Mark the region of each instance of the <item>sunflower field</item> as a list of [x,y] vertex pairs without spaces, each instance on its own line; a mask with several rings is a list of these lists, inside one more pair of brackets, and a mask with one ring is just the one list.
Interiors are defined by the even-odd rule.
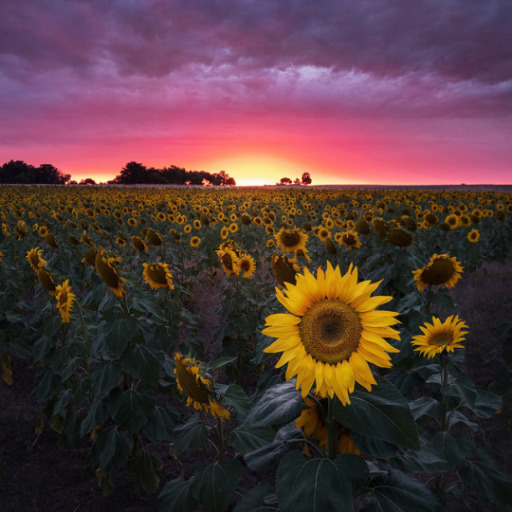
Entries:
[[25,360],[34,373],[33,391],[41,410],[33,435],[51,427],[68,445],[86,439],[88,451],[84,462],[106,495],[114,491],[117,472],[128,471],[136,491],[156,495],[159,511],[358,511],[447,510],[470,492],[499,507],[512,504],[512,478],[478,439],[485,438],[481,421],[506,412],[512,389],[512,374],[505,369],[512,361],[512,324],[505,322],[494,336],[494,350],[486,356],[504,366],[500,385],[480,390],[466,371],[465,352],[473,318],[463,318],[452,294],[466,274],[478,274],[485,262],[509,262],[512,233],[512,194],[494,192],[286,187],[260,188],[160,188],[4,186],[0,188],[0,390],[17,383],[14,361]]

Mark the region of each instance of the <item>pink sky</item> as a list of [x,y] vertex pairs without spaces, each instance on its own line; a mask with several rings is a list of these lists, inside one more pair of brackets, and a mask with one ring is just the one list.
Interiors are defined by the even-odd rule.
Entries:
[[284,176],[294,179],[309,171],[315,184],[409,184],[512,183],[512,5],[509,0],[475,1],[446,0],[409,2],[328,0],[317,3],[306,0],[288,2],[236,0],[152,1],[7,1],[2,4],[0,52],[0,164],[12,159],[34,164],[51,163],[78,180],[88,177],[101,181],[114,178],[127,162],[134,160],[150,167],[178,166],[212,172],[226,170],[239,184],[274,183]]

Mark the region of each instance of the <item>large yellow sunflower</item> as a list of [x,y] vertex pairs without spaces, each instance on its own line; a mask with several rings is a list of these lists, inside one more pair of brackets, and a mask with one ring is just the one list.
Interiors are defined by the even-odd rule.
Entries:
[[423,334],[412,337],[411,343],[416,346],[415,351],[419,351],[421,355],[430,359],[446,350],[448,352],[454,352],[454,348],[463,348],[462,344],[468,331],[462,330],[468,328],[467,324],[456,316],[451,315],[442,323],[438,317],[432,317],[432,324],[425,322],[424,326],[419,326]]
[[[305,396],[304,400],[308,408],[303,410],[295,423],[295,426],[302,429],[305,436],[314,438],[318,440],[320,445],[327,449],[328,447],[328,428],[323,420],[322,415],[316,402]],[[339,425],[337,453],[340,454],[345,453],[361,455],[360,451],[355,445],[352,439],[350,430]],[[319,398],[320,404],[323,399]]]
[[200,362],[182,357],[181,353],[176,353],[174,359],[176,367],[174,371],[178,388],[183,393],[187,395],[187,406],[192,406],[199,411],[203,409],[211,415],[228,420],[231,417],[229,411],[222,406],[215,398],[212,387],[212,382],[208,379],[200,376]]
[[344,405],[350,403],[349,395],[357,382],[370,391],[376,382],[368,365],[368,361],[380,367],[391,367],[390,357],[387,352],[399,352],[383,338],[400,339],[399,333],[390,326],[399,323],[396,312],[375,310],[377,307],[393,299],[389,296],[370,296],[380,284],[368,281],[358,282],[358,269],[351,264],[346,274],[342,276],[339,267],[334,268],[328,261],[326,273],[319,267],[316,279],[306,267],[304,273],[296,275],[296,284],[285,283],[286,288],[283,292],[276,288],[277,299],[292,314],[280,313],[266,317],[266,327],[262,332],[267,335],[278,339],[263,351],[271,353],[284,352],[275,367],[280,367],[287,363],[286,377],[287,381],[297,374],[297,389],[301,387],[302,397],[306,396],[315,383],[315,393],[322,397],[337,395]]
[[448,254],[441,254],[443,255],[434,254],[427,265],[421,269],[413,270],[414,279],[418,289],[422,291],[428,286],[438,286],[438,290],[441,285],[445,285],[448,288],[453,288],[460,278],[463,268],[459,261],[454,257],[452,257]]
[[166,263],[157,262],[152,264],[143,263],[143,273],[146,283],[150,285],[152,289],[165,288],[174,289],[172,280],[172,276]]
[[71,287],[69,284],[69,278],[61,285],[56,285],[56,292],[57,306],[61,315],[62,323],[70,323],[70,315],[73,304],[76,297],[71,291]]
[[296,228],[288,230],[282,227],[275,236],[277,243],[278,247],[287,252],[294,252],[299,249],[306,249],[306,244],[308,239],[308,235],[301,230]]

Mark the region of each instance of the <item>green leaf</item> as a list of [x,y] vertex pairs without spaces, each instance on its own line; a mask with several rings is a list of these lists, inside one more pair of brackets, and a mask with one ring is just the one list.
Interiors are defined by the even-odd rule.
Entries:
[[[99,457],[100,466],[102,470],[114,470],[126,461],[128,458],[134,442],[132,437],[121,433],[117,430],[109,430],[108,434],[104,431],[100,431],[99,436],[106,435]],[[100,442],[98,438],[97,442]]]
[[120,357],[126,349],[128,345],[138,332],[137,320],[131,316],[127,318],[117,319],[113,321],[110,328],[107,333],[105,341],[106,348],[109,355],[114,358]]
[[107,405],[101,400],[95,400],[91,406],[87,415],[81,424],[80,429],[80,435],[84,436],[89,433],[93,430],[95,426],[103,424],[109,416],[109,411]]
[[416,421],[421,418],[427,416],[431,418],[439,417],[441,413],[440,406],[439,402],[433,398],[425,396],[419,398],[410,402],[409,403],[410,408],[413,416]]
[[211,363],[210,366],[212,370],[216,370],[236,360],[238,358],[235,356],[233,357],[226,357],[220,358]]
[[158,302],[148,296],[142,296],[134,296],[131,303],[131,308],[135,311],[139,312],[143,314],[149,314],[153,315],[155,319],[164,324],[169,321],[162,315],[162,310]]
[[476,396],[474,405],[471,409],[478,416],[482,418],[489,418],[493,416],[496,412],[502,408],[503,400],[501,396],[497,394],[490,391],[484,390],[478,390]]
[[269,503],[269,499],[272,495],[272,489],[267,482],[259,482],[254,488],[244,494],[242,498],[237,503],[232,512],[275,512],[276,508]]
[[122,366],[134,377],[143,381],[143,383],[154,387],[159,383],[160,373],[165,361],[165,352],[149,348],[143,344],[136,344],[123,358],[121,362]]
[[118,383],[123,375],[123,372],[121,368],[110,361],[105,361],[91,371],[92,389],[95,397],[102,397],[108,394]]
[[366,461],[360,456],[352,454],[342,454],[337,456],[334,461],[340,474],[346,474],[353,484],[354,489],[356,490],[365,485],[369,478],[369,470]]
[[254,471],[259,471],[267,469],[274,465],[281,457],[285,453],[289,450],[291,440],[302,441],[304,438],[302,430],[298,429],[291,423],[278,430],[274,439],[271,443],[245,455],[244,459],[248,467]]
[[419,445],[418,435],[415,422],[408,404],[406,400],[394,386],[382,378],[376,377],[378,385],[373,387],[371,392],[361,388],[350,395],[351,405],[344,406],[339,402],[335,401],[334,413],[337,420],[343,425],[354,431],[386,441],[400,447],[418,449]]
[[455,425],[462,423],[468,427],[475,432],[478,431],[478,425],[474,422],[470,421],[468,417],[461,411],[455,410],[450,413],[448,425],[450,429]]
[[35,391],[37,397],[39,402],[43,402],[50,399],[54,393],[58,390],[61,380],[56,374],[43,368],[37,372],[35,379],[36,384]]
[[282,460],[278,468],[276,478],[276,489],[280,512],[323,512],[327,510],[346,511],[353,511],[353,499],[351,482],[346,471],[340,473],[335,462],[329,459],[308,459],[298,451],[294,451],[287,454]]
[[479,449],[479,455],[484,460],[472,462],[459,470],[459,474],[466,485],[481,495],[485,496],[495,502],[511,505],[512,501],[512,479],[509,475],[505,474],[487,454]]
[[242,466],[236,459],[230,459],[222,464],[217,462],[208,466],[201,470],[197,471],[193,479],[193,494],[195,499],[199,501],[207,512],[225,512],[228,502],[228,498],[236,489],[242,473]]
[[229,444],[235,448],[239,453],[246,454],[267,445],[272,442],[275,436],[275,432],[273,427],[257,425],[254,426],[243,424],[231,432],[229,440]]
[[465,458],[469,454],[473,447],[472,441],[462,433],[456,432],[452,434],[445,432],[439,432],[432,440],[433,445],[437,449],[439,454],[446,460],[447,464],[445,470],[449,469]]
[[387,478],[379,477],[373,481],[371,493],[375,501],[373,508],[365,507],[365,511],[369,510],[381,512],[404,512],[415,511],[431,512],[438,509],[439,504],[437,498],[425,485],[418,481],[412,479],[400,471],[389,468],[389,473]]
[[158,497],[158,508],[159,512],[190,512],[196,508],[196,501],[192,495],[191,486],[191,482],[179,478],[167,482],[162,491]]
[[176,419],[172,413],[176,416],[175,410],[163,408],[164,407],[155,406],[152,413],[149,417],[148,423],[144,426],[143,430],[150,440],[154,442],[165,441],[171,440],[172,434]]
[[304,407],[304,403],[299,392],[295,388],[295,379],[288,382],[276,385],[268,389],[253,407],[249,414],[244,418],[244,423],[255,425],[283,425],[297,418]]
[[146,492],[150,494],[156,492],[158,488],[160,480],[157,473],[158,469],[160,468],[161,462],[155,455],[144,450],[127,462],[126,466],[128,471],[134,478],[137,484],[141,486]]
[[148,418],[152,408],[152,404],[135,389],[130,389],[123,392],[122,394],[112,401],[112,407],[111,412],[113,418],[121,428],[133,432],[137,432],[148,422]]
[[184,454],[189,451],[202,448],[206,443],[208,436],[208,429],[204,423],[200,419],[199,415],[195,414],[183,426],[174,429],[173,433],[175,445],[174,444],[175,451],[179,454]]
[[240,386],[232,384],[227,386],[216,384],[216,390],[220,393],[222,397],[221,401],[223,405],[229,405],[233,406],[236,410],[239,416],[244,416],[250,408],[249,400],[245,392]]

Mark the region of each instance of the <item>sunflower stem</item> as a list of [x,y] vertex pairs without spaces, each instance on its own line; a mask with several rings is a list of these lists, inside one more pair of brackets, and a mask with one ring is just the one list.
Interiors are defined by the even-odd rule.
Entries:
[[328,397],[327,425],[328,431],[328,455],[329,459],[334,460],[337,454],[337,422],[334,416],[334,398]]
[[442,390],[448,382],[449,377],[449,373],[450,361],[447,354],[444,351],[441,355],[441,388],[443,408],[443,415],[441,425],[441,431],[447,431],[448,423],[448,417],[447,413],[448,405],[448,395]]
[[222,419],[218,417],[217,418],[217,424],[218,448],[218,452],[219,464],[223,464],[224,461],[225,451],[224,432]]

